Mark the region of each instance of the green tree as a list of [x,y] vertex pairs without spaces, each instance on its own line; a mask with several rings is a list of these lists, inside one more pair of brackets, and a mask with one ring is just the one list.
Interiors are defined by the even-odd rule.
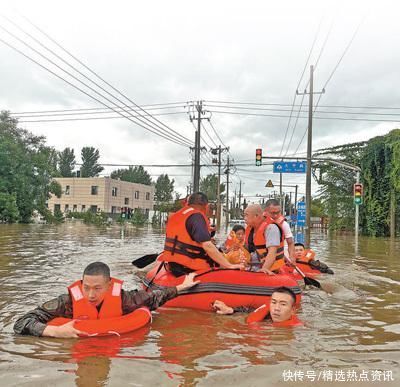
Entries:
[[152,180],[150,174],[145,170],[143,166],[139,166],[135,167],[130,167],[127,169],[119,169],[111,173],[111,179],[119,179],[125,181],[147,185],[152,185]]
[[58,157],[58,168],[59,172],[62,177],[72,177],[74,174],[73,170],[74,172],[76,162],[75,159],[74,150],[68,147],[63,150],[63,151],[59,152]]
[[16,199],[15,195],[11,194],[5,193],[0,192],[0,222],[7,223],[12,223],[16,222],[19,218],[19,213],[16,201]]
[[83,147],[81,151],[82,164],[81,169],[81,177],[97,177],[104,169],[98,162],[100,157],[99,150],[92,147]]
[[173,199],[174,183],[174,179],[170,180],[168,174],[161,174],[158,178],[155,185],[155,201],[158,203],[165,202],[169,202]]
[[[201,192],[205,193],[207,196],[209,201],[216,201],[217,199],[217,188],[218,180],[217,176],[213,174],[210,174],[200,180],[200,185],[199,187]],[[220,193],[224,192],[225,190],[225,184],[221,183],[223,184],[220,184]],[[223,200],[222,196],[220,200]]]
[[[46,146],[44,137],[40,136],[35,136],[31,133],[17,127],[17,120],[11,118],[8,112],[1,112],[0,117],[0,190],[3,199],[0,205],[0,213],[7,214],[8,221],[30,222],[33,211],[38,210],[42,215],[45,211],[45,205],[50,193],[58,191],[58,184],[52,179],[57,173],[56,169],[57,153],[53,148]],[[13,203],[17,204],[18,216],[16,211]]]
[[[395,129],[386,135],[373,138],[368,141],[337,146],[319,151],[317,156],[332,157],[359,166],[361,170],[360,179],[364,186],[364,203],[360,207],[360,217],[362,233],[371,236],[390,236],[390,225],[393,217],[399,231],[400,201],[400,129]],[[314,176],[320,185],[319,194],[325,212],[329,217],[329,226],[333,229],[354,229],[354,217],[355,207],[353,197],[353,185],[355,181],[355,175],[346,168],[326,163],[314,164]]]

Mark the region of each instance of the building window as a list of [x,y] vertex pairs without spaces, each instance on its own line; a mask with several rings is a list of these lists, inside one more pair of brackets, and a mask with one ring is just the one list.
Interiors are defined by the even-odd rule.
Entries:
[[98,209],[96,205],[91,205],[90,207],[90,211],[94,213],[97,213]]
[[98,193],[98,186],[91,186],[91,194],[93,195],[97,195]]
[[70,195],[70,187],[68,184],[65,188],[65,195]]
[[150,192],[146,192],[146,200],[150,200]]
[[82,205],[81,210],[81,212],[85,212],[86,210],[86,206],[84,205]]
[[117,187],[113,187],[112,190],[112,195],[113,197],[117,197],[117,189],[118,191]]
[[77,206],[75,203],[73,206],[73,212],[77,212]]
[[61,205],[59,204],[55,204],[54,207],[54,212],[62,210],[61,209]]
[[139,191],[135,191],[134,196],[135,199],[139,199]]
[[65,204],[64,212],[69,212],[69,205],[67,204]]
[[124,203],[125,205],[129,205],[129,198],[125,198],[124,201]]
[[112,206],[111,209],[111,213],[113,214],[117,213],[117,207],[116,206]]

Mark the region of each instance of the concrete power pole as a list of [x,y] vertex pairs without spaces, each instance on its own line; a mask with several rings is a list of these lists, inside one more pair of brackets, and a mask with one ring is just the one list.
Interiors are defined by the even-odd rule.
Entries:
[[229,179],[230,169],[230,165],[229,154],[227,157],[227,162],[226,177],[227,175],[226,184],[226,220],[225,224],[227,230],[228,227],[229,219]]
[[200,141],[201,135],[200,137],[201,125],[202,103],[202,101],[198,101],[196,105],[197,115],[197,129],[195,135],[194,165],[193,188],[193,192],[198,192],[199,190],[200,172]]
[[312,129],[313,107],[313,94],[320,94],[325,92],[324,88],[321,92],[315,93],[313,89],[313,75],[314,67],[312,64],[310,67],[310,73],[309,92],[300,93],[296,92],[297,95],[304,94],[309,94],[309,103],[308,126],[307,149],[307,160],[306,183],[306,215],[305,242],[306,248],[310,248],[311,219],[311,179],[312,145]]

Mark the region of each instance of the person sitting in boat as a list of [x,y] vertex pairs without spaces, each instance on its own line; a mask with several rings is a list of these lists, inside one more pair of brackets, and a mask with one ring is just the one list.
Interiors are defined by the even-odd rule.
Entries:
[[207,217],[208,205],[208,198],[204,193],[196,192],[188,197],[187,205],[170,216],[166,228],[166,236],[164,250],[157,259],[162,262],[167,262],[167,269],[171,271],[176,277],[193,271],[203,270],[207,270],[215,266],[232,269],[242,269],[243,265],[230,263],[211,241],[210,232],[209,221]]
[[249,205],[244,212],[244,218],[247,224],[245,237],[247,250],[251,253],[251,270],[256,271],[261,271],[267,274],[272,275],[276,273],[285,264],[284,259],[284,235],[282,230],[279,225],[275,223],[270,215],[280,211],[279,202],[274,199],[269,199],[266,204],[266,211],[264,214],[260,205],[256,204]]
[[199,281],[193,281],[194,275],[188,275],[182,284],[175,287],[166,287],[162,289],[149,291],[139,290],[123,291],[122,286],[122,281],[110,277],[110,268],[103,262],[93,262],[84,269],[82,280],[77,281],[68,287],[69,294],[64,294],[47,302],[26,314],[17,320],[14,326],[15,333],[24,335],[43,336],[62,338],[75,338],[86,333],[74,328],[75,320],[60,326],[47,325],[53,318],[62,317],[70,319],[82,319],[82,315],[87,319],[99,319],[122,316],[130,313],[141,307],[145,306],[152,311],[176,296],[180,292],[196,285]]
[[221,249],[226,257],[230,263],[236,264],[241,263],[248,267],[250,260],[250,254],[244,246],[245,242],[245,228],[241,225],[235,225],[230,232],[228,236]]
[[216,300],[213,304],[213,307],[217,314],[228,315],[239,312],[240,313],[248,313],[246,321],[247,323],[258,322],[265,320],[272,323],[274,326],[285,325],[302,325],[301,321],[296,317],[296,296],[290,288],[284,287],[279,287],[274,290],[268,305],[265,304],[256,309],[254,307],[248,306],[230,307],[220,300]]
[[[264,217],[267,218],[269,216],[273,219],[275,223],[279,225],[279,226],[283,232],[285,241],[285,259],[289,264],[295,261],[294,257],[295,253],[295,247],[293,235],[289,224],[286,220],[281,211],[281,207],[279,202],[273,199],[275,203],[276,202],[274,206],[275,208],[271,210],[271,206],[267,207],[264,212]],[[279,207],[279,212],[277,211]]]

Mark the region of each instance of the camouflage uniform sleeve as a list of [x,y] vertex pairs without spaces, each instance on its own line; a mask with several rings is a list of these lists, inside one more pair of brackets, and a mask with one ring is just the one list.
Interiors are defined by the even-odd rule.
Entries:
[[72,306],[72,302],[70,297],[67,293],[47,302],[19,318],[14,325],[14,332],[18,334],[26,335],[41,336],[48,322],[56,317],[73,318]]
[[155,310],[169,300],[175,298],[177,295],[177,291],[176,287],[166,287],[159,290],[151,290],[147,292],[143,290],[138,290],[126,291],[122,290],[122,304],[123,314],[127,314],[130,313],[136,309],[145,306],[151,310]]
[[253,312],[256,308],[255,308],[248,306],[240,306],[238,307],[233,307],[234,313],[249,313]]

